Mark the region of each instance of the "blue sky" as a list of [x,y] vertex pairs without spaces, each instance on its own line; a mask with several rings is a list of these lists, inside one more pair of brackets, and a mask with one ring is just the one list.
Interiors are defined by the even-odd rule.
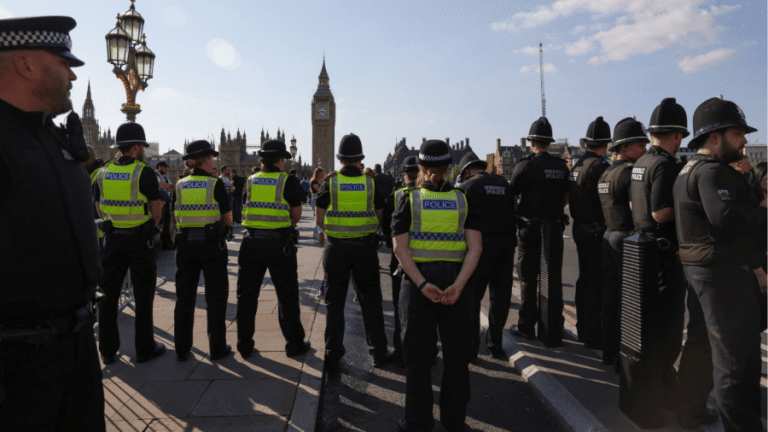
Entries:
[[[383,160],[399,138],[406,137],[409,145],[418,146],[422,138],[451,138],[452,143],[468,137],[474,150],[481,155],[494,151],[497,137],[506,145],[516,144],[541,112],[538,43],[544,43],[546,107],[556,138],[567,138],[575,145],[596,116],[603,116],[612,127],[622,118],[634,115],[647,125],[652,109],[665,97],[673,96],[687,109],[690,129],[695,106],[718,94],[736,102],[759,132],[748,136],[750,143],[765,143],[768,99],[766,57],[766,4],[696,0],[559,0],[554,2],[366,1],[249,1],[136,1],[136,9],[146,20],[147,44],[156,54],[155,76],[137,99],[143,111],[138,117],[150,141],[159,141],[162,153],[172,148],[182,152],[184,139],[213,137],[217,142],[222,127],[234,133],[240,128],[256,143],[262,127],[274,135],[278,127],[296,137],[300,155],[307,159],[311,152],[311,102],[325,51],[331,88],[337,103],[336,139],[351,131],[361,136],[369,165]],[[77,70],[72,96],[76,112],[81,112],[89,78],[97,116],[102,128],[116,129],[125,119],[119,109],[126,97],[107,60],[104,35],[115,26],[115,16],[128,10],[130,1],[70,1],[0,0],[0,16],[70,15],[79,23],[72,33],[74,53],[87,63]]]

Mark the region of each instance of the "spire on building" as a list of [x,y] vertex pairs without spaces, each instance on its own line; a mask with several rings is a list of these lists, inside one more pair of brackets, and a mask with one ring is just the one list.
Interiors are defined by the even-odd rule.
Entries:
[[322,68],[320,73],[319,78],[329,78],[326,68],[325,61],[325,54],[323,57],[323,61]]

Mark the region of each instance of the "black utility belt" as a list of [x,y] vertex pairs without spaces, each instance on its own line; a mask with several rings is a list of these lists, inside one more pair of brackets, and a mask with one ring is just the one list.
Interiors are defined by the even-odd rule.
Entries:
[[246,228],[249,238],[268,239],[282,239],[286,238],[287,234],[287,228],[271,229]]
[[33,343],[41,343],[57,335],[76,333],[93,322],[95,315],[95,311],[96,299],[88,302],[66,315],[52,318],[34,319],[14,320],[4,321],[0,322],[0,342],[6,343],[10,342]]
[[433,262],[428,262],[416,263],[418,268],[423,271],[435,271],[452,270],[460,267],[464,264],[460,262],[446,261],[435,261]]
[[143,228],[144,227],[140,226],[139,227],[129,228],[112,228],[111,231],[107,231],[108,234],[134,235],[138,235],[141,234]]
[[350,238],[345,238],[327,237],[329,243],[336,245],[343,245],[347,244],[352,245],[363,245],[367,243],[373,243],[375,234],[369,234],[362,237]]
[[181,228],[181,234],[183,238],[187,241],[205,241],[210,239],[210,241],[216,241],[209,232],[208,235],[205,227],[201,227],[199,228]]

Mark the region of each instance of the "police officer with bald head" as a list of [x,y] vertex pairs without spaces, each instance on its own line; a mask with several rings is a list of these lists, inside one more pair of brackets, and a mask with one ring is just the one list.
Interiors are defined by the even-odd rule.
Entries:
[[589,126],[584,141],[588,148],[575,164],[570,173],[569,189],[570,211],[573,221],[572,231],[578,254],[579,274],[575,289],[575,301],[577,316],[577,333],[579,341],[584,342],[585,346],[592,349],[602,349],[601,330],[602,276],[602,239],[605,232],[605,220],[603,216],[601,203],[598,194],[598,184],[600,177],[609,165],[604,156],[611,139],[610,125],[601,117],[597,117]]
[[[741,160],[747,134],[758,130],[748,124],[741,109],[733,102],[719,98],[712,98],[700,104],[694,113],[693,121],[694,137],[687,146],[698,151],[681,171],[674,184],[676,229],[680,244],[680,256],[686,277],[692,289],[689,293],[689,311],[693,302],[703,311],[703,318],[691,314],[690,321],[703,319],[706,324],[699,322],[693,335],[689,324],[685,352],[691,352],[690,364],[698,367],[697,371],[691,371],[690,381],[699,380],[698,391],[692,395],[698,400],[684,400],[677,418],[684,427],[691,427],[716,420],[718,415],[702,405],[713,383],[709,379],[714,369],[714,386],[718,409],[726,432],[762,430],[760,377],[761,371],[759,285],[766,286],[766,276],[760,265],[765,265],[765,254],[753,235],[766,225],[766,199],[756,194],[741,174],[728,164]],[[684,366],[681,359],[681,375]]]
[[[72,54],[69,32],[76,26],[75,19],[59,16],[0,20],[0,129],[0,202],[6,211],[0,212],[0,261],[5,269],[0,299],[0,429],[12,431],[33,430],[56,431],[105,431],[104,400],[101,371],[93,330],[93,299],[102,273],[89,178],[81,163],[89,159],[78,115],[70,112],[65,129],[54,127],[53,118],[72,109],[69,92],[76,77],[72,68],[85,64]],[[32,231],[44,243],[28,240]]]

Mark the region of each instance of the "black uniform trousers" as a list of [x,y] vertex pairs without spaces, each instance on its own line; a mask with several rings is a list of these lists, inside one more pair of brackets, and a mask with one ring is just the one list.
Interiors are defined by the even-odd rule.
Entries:
[[255,320],[261,286],[267,269],[273,282],[278,302],[278,322],[286,342],[286,351],[297,350],[302,346],[305,334],[300,318],[299,295],[296,248],[291,247],[288,256],[283,252],[288,238],[264,238],[252,237],[246,234],[241,245],[238,262],[237,301],[237,332],[238,338],[237,347],[240,352],[250,352],[254,346]]
[[[725,264],[716,264],[707,266],[684,266],[685,275],[699,299],[708,331],[708,342],[711,347],[715,396],[726,432],[762,431],[760,378],[761,374],[761,355],[760,316],[757,281],[752,271],[737,266]],[[686,349],[693,343],[689,334]],[[698,338],[699,346],[704,342]],[[700,351],[705,352],[702,345]]]
[[[473,314],[471,285],[467,285],[453,306],[435,303],[428,299],[408,277],[404,275],[400,300],[400,317],[403,328],[403,350],[406,369],[406,386],[405,419],[411,429],[430,431],[433,425],[433,397],[431,372],[439,331],[443,354],[443,371],[440,387],[440,422],[447,431],[463,431],[466,415],[466,406],[470,399],[469,359],[470,355],[468,348],[471,342],[470,324]],[[437,262],[418,265],[426,280],[444,290],[453,283],[461,267],[460,263]]]
[[166,203],[163,207],[162,214],[162,221],[163,227],[161,232],[160,239],[162,243],[164,249],[172,249],[173,245],[173,241],[170,234],[171,216],[170,203]]
[[156,286],[156,261],[154,252],[138,234],[105,233],[105,253],[102,261],[103,275],[99,285],[105,293],[105,299],[101,302],[99,310],[99,351],[102,356],[114,356],[120,347],[120,341],[117,323],[117,308],[124,279],[129,267],[135,303],[135,341],[136,355],[140,357],[151,357],[155,347],[153,323],[153,304]]
[[481,302],[488,287],[490,297],[489,322],[489,328],[486,334],[485,341],[488,346],[502,346],[502,336],[510,308],[512,292],[515,248],[515,240],[512,235],[494,234],[483,235],[482,243],[483,252],[470,282],[473,290],[472,337],[472,354],[476,354],[480,343],[479,335],[480,331],[480,316]]
[[97,431],[105,431],[104,408],[104,398],[101,369],[92,324],[89,320],[78,333],[60,334],[41,344],[18,342],[5,342],[0,344],[0,386],[6,391],[6,399],[0,402],[0,429],[10,431]]
[[325,333],[325,350],[326,360],[339,360],[345,353],[343,341],[345,327],[344,310],[351,275],[357,288],[358,299],[360,304],[369,352],[375,357],[386,355],[387,349],[387,340],[384,324],[381,289],[379,275],[379,259],[373,234],[357,239],[346,239],[328,238],[322,258],[327,283],[325,295],[327,310],[327,323]]
[[394,323],[393,344],[395,352],[402,355],[402,340],[401,333],[402,329],[400,320],[399,307],[399,301],[401,288],[402,274],[394,275],[395,272],[399,266],[399,262],[393,251],[392,253],[389,268],[392,281],[392,300],[394,308]]
[[575,293],[575,300],[577,319],[577,331],[578,339],[586,344],[598,346],[602,345],[601,330],[602,298],[603,287],[602,266],[602,239],[606,228],[604,224],[593,222],[574,221],[572,231],[578,254],[579,276],[576,282]]
[[616,361],[619,355],[620,341],[621,292],[622,278],[623,252],[623,240],[630,235],[631,231],[606,231],[602,240],[602,270],[603,274],[602,307],[602,328],[601,333],[602,337],[603,359],[607,361]]
[[189,352],[193,344],[194,313],[196,304],[198,287],[201,271],[205,279],[204,286],[207,316],[207,333],[209,341],[209,354],[214,355],[224,352],[226,345],[226,313],[229,290],[227,270],[228,254],[226,247],[222,249],[217,241],[195,240],[187,240],[184,233],[177,235],[176,267],[176,291],[177,299],[174,312],[174,328],[175,348],[178,353],[184,354]]
[[[518,251],[517,270],[521,285],[521,307],[519,313],[518,330],[524,333],[534,335],[539,316],[538,303],[538,282],[541,266],[541,256],[542,236],[541,232],[542,220],[532,220],[528,221],[518,218]],[[551,309],[558,310],[562,320],[561,325],[564,320],[562,317],[563,303],[562,297],[558,298],[550,297],[548,301]]]

